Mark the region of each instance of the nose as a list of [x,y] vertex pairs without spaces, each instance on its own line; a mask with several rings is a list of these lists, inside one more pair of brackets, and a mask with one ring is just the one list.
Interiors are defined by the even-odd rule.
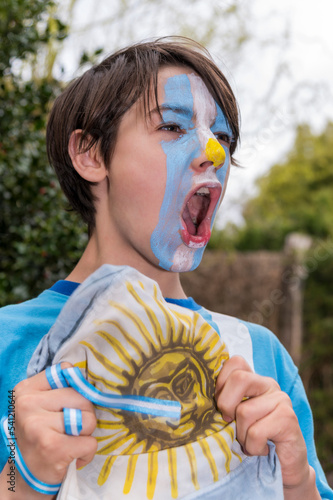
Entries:
[[210,138],[209,138],[206,144],[205,153],[208,160],[209,161],[213,163],[213,165],[216,169],[220,167],[224,164],[226,158],[226,154],[223,147],[221,145],[216,139]]

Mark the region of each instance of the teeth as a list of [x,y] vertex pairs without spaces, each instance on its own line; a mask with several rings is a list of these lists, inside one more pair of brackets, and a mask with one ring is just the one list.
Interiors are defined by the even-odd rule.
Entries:
[[205,196],[210,194],[209,188],[205,187],[200,188],[195,194],[198,195],[200,195]]

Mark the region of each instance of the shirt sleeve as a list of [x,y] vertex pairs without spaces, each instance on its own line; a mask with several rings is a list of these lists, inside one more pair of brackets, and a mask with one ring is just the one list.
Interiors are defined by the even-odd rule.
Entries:
[[314,440],[314,428],[312,412],[306,395],[305,390],[297,369],[289,354],[274,334],[269,330],[261,326],[249,323],[245,323],[250,332],[253,348],[253,360],[256,373],[274,378],[279,384],[282,390],[288,394],[292,402],[293,408],[297,416],[302,433],[306,442],[309,464],[315,469],[317,487],[323,500],[333,500],[333,490],[329,487],[322,468],[317,456]]

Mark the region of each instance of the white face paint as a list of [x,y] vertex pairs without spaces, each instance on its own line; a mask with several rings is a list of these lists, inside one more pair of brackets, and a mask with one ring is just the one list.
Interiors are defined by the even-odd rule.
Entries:
[[167,176],[166,187],[157,225],[151,235],[151,247],[162,268],[178,272],[191,270],[197,267],[201,260],[205,248],[209,240],[214,219],[226,183],[230,160],[229,149],[232,133],[222,111],[217,105],[200,77],[193,74],[178,74],[167,79],[164,86],[164,99],[160,106],[163,119],[160,125],[161,129],[170,133],[161,143],[167,159]]

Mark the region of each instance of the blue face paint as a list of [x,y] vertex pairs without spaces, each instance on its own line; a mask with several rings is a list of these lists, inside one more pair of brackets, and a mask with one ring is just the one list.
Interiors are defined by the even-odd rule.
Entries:
[[[162,268],[178,272],[193,270],[199,265],[205,248],[208,242],[221,195],[221,188],[224,184],[228,170],[229,162],[229,152],[227,147],[223,146],[226,156],[223,166],[217,169],[211,164],[202,168],[194,167],[195,159],[200,158],[209,139],[215,139],[214,134],[220,133],[231,135],[230,128],[221,110],[215,103],[201,79],[195,75],[180,74],[169,78],[164,87],[165,97],[161,107],[163,121],[166,125],[171,124],[177,125],[182,132],[169,141],[162,141],[162,148],[166,155],[167,178],[165,192],[159,216],[159,220],[151,236],[151,247]],[[193,228],[188,232],[188,226],[192,226],[191,218],[199,211],[208,213],[206,219],[198,228],[199,234],[193,234]],[[210,192],[210,202],[208,210],[199,207],[208,202],[197,196],[192,199],[192,195],[200,188]],[[209,161],[205,156],[201,161]]]

